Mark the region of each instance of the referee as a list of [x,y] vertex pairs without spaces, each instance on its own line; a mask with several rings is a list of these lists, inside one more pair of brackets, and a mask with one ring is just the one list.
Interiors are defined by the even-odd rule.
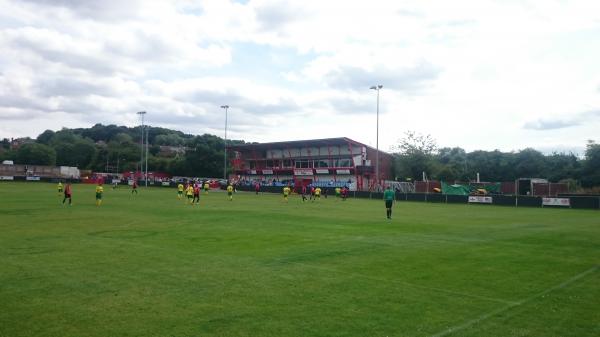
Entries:
[[392,211],[392,206],[395,198],[395,194],[391,187],[391,186],[388,185],[386,190],[384,191],[383,198],[384,198],[387,215],[387,219],[391,219]]

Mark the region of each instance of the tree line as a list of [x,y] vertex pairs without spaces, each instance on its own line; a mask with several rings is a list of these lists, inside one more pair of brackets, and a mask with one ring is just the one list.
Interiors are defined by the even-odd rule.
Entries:
[[[544,154],[532,148],[527,148],[516,152],[486,151],[479,150],[468,152],[459,147],[439,147],[431,136],[408,132],[392,150],[394,156],[393,175],[399,179],[420,180],[424,171],[430,179],[467,182],[474,180],[478,172],[482,181],[511,181],[522,177],[545,178],[553,182],[561,181],[584,187],[600,186],[600,145],[590,140],[586,145],[585,155],[581,158],[572,153],[560,153]],[[0,159],[13,161],[18,164],[73,166],[98,172],[114,172],[135,171],[139,168],[141,128],[98,124],[90,128],[63,129],[58,131],[46,130],[35,139],[11,150],[10,140],[4,138],[0,143]],[[148,167],[149,171],[159,171],[178,176],[196,176],[221,177],[225,144],[222,138],[212,135],[192,135],[164,128],[147,126],[149,146]],[[227,144],[244,144],[243,140],[230,140]],[[170,149],[176,151],[162,151],[160,146]]]
[[560,153],[544,154],[532,148],[526,148],[516,152],[486,151],[479,150],[468,152],[459,147],[450,148],[446,147],[439,148],[431,136],[418,134],[414,132],[407,132],[394,148],[394,173],[397,178],[402,179],[421,180],[423,172],[431,179],[442,180],[448,182],[467,182],[475,180],[478,172],[482,181],[496,182],[501,181],[513,181],[519,178],[545,178],[552,182],[567,182],[573,187],[579,186],[587,188],[600,185],[600,145],[590,140],[586,145],[585,156],[581,158],[572,153]]
[[[12,160],[17,164],[72,166],[97,172],[113,173],[139,170],[141,151],[141,127],[131,127],[97,124],[90,128],[63,129],[59,131],[46,130],[34,140],[26,141],[11,151],[10,140],[4,138],[1,143],[0,160]],[[192,135],[164,128],[145,126],[144,138],[148,137],[148,170],[164,172],[178,176],[195,176],[218,177],[222,176],[225,144],[222,138],[210,134]],[[244,142],[237,140],[228,140],[228,144],[239,144]],[[161,146],[167,147],[172,151],[161,151]]]

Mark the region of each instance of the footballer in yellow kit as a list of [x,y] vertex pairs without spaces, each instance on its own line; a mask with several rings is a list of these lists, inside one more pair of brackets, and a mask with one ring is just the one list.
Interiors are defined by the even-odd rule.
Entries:
[[187,189],[186,192],[186,196],[190,204],[193,204],[193,188],[192,184],[190,184]]
[[233,187],[230,183],[227,188],[227,192],[230,200],[231,202],[233,198]]
[[99,183],[96,187],[95,191],[96,193],[96,206],[100,206],[102,202],[103,187],[101,183]]
[[179,200],[180,199],[183,197],[184,185],[180,183],[179,183],[177,187],[178,188],[178,192],[177,196]]
[[320,199],[321,194],[321,190],[322,191],[320,187],[317,187],[315,190],[315,199],[318,199],[316,198]]
[[286,203],[288,202],[288,197],[291,191],[290,187],[288,186],[287,186],[283,188],[283,196]]

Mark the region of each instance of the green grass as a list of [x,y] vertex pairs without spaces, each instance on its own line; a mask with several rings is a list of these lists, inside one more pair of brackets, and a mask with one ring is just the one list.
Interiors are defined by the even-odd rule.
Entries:
[[94,206],[94,186],[74,185],[74,206],[62,206],[54,185],[39,183],[0,183],[0,336],[327,336],[599,336],[600,332],[600,212],[591,210],[545,209],[398,202],[394,207],[394,220],[387,221],[382,200],[350,200],[343,202],[331,198],[304,204],[294,195],[286,205],[278,195],[238,193],[231,203],[221,191],[202,196],[200,206],[189,206],[178,200],[174,189],[141,189],[139,195],[131,195],[128,188],[107,189],[102,207]]

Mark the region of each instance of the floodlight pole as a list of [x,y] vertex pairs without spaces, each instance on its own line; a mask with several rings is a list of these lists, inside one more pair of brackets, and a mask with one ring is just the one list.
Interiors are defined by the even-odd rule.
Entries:
[[377,112],[376,116],[377,121],[376,126],[377,124],[376,131],[376,181],[378,187],[379,185],[379,178],[380,180],[379,173],[379,149],[378,145],[379,137],[379,92],[381,88],[382,90],[383,85],[376,85],[369,88],[377,91]]
[[146,111],[140,111],[136,113],[139,115],[141,115],[141,143],[140,141],[141,149],[140,169],[140,174],[141,176],[143,172],[144,154],[144,116],[146,113]]
[[224,162],[223,175],[225,180],[227,180],[227,134],[228,116],[228,112],[229,106],[227,105],[222,105],[221,108],[225,109],[225,115],[224,144]]
[[145,187],[149,186],[148,185],[148,155],[149,137],[149,129],[150,128],[146,127],[146,145],[145,164]]

